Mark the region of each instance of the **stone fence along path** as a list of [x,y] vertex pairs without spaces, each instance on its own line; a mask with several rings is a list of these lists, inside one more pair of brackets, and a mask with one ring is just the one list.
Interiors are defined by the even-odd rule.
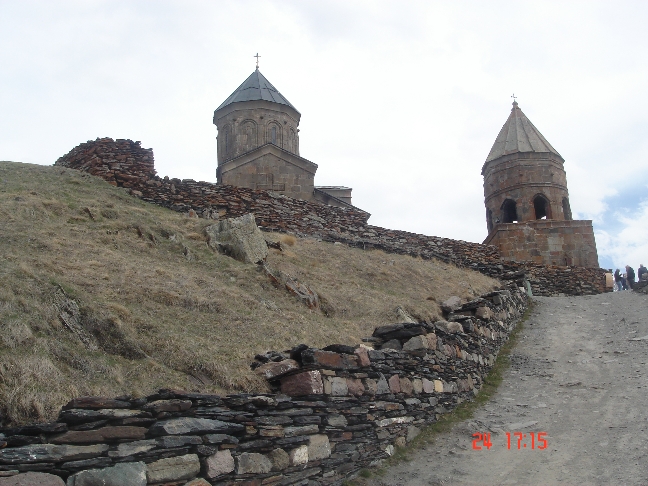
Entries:
[[570,266],[549,266],[530,263],[502,262],[497,248],[492,246],[383,228],[367,224],[369,214],[356,208],[342,208],[296,199],[270,192],[189,180],[161,178],[156,175],[152,150],[142,148],[139,143],[127,140],[104,138],[81,144],[56,161],[56,165],[84,171],[102,178],[111,184],[130,189],[131,193],[144,200],[178,211],[194,213],[202,217],[215,219],[236,217],[253,212],[258,226],[266,231],[292,232],[298,235],[306,235],[367,249],[380,249],[387,252],[405,254],[423,258],[436,258],[460,266],[471,268],[495,278],[514,279],[520,284],[525,275],[536,295],[585,295],[605,292],[605,270]]
[[63,408],[56,422],[1,430],[0,485],[47,485],[90,486],[165,486],[330,484],[338,485],[361,468],[378,464],[418,434],[421,428],[476,394],[500,349],[528,305],[525,291],[512,285],[509,290],[496,291],[462,305],[456,298],[445,303],[446,320],[430,323],[396,324],[378,327],[363,345],[352,346],[337,344],[319,350],[302,345],[285,352],[272,351],[257,356],[253,368],[268,380],[277,393],[221,396],[166,390],[147,397],[80,397],[72,400]]
[[[592,296],[537,298],[509,358],[511,363],[496,394],[467,421],[456,425],[450,432],[441,434],[423,448],[410,454],[410,461],[391,467],[383,476],[367,480],[367,486],[480,485],[637,485],[648,485],[648,410],[646,403],[648,383],[648,321],[645,317],[648,301],[647,294],[625,291]],[[491,448],[473,449],[473,433],[489,433],[492,444]],[[540,450],[538,442],[531,444],[531,432],[537,437],[540,432],[546,432],[547,447]],[[510,450],[507,445],[507,432],[511,434]],[[520,447],[515,432],[522,433]]]

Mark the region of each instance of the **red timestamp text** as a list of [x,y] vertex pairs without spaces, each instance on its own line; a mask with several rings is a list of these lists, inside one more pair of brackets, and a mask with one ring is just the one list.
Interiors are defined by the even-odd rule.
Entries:
[[[548,445],[546,432],[529,432],[525,433],[519,432],[506,432],[506,446],[508,450],[515,449],[520,450],[527,449],[536,450],[534,449],[542,450],[546,449]],[[472,442],[473,446],[473,450],[482,450],[482,448],[490,450],[493,445],[491,438],[491,433],[484,433],[478,432],[471,435],[476,438]]]

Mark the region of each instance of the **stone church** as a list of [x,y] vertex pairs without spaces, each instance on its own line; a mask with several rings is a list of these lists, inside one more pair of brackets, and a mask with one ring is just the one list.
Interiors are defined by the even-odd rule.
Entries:
[[260,72],[258,68],[215,110],[213,120],[218,130],[217,143],[217,183],[276,192],[295,198],[342,207],[351,207],[351,188],[340,186],[315,186],[314,181],[318,165],[300,156],[299,145],[299,123],[301,114]]
[[569,200],[564,160],[526,116],[514,100],[510,116],[499,133],[482,169],[488,234],[484,243],[498,246],[503,260],[524,261],[554,265],[573,265],[587,267],[598,267],[598,257],[591,220],[573,220]]

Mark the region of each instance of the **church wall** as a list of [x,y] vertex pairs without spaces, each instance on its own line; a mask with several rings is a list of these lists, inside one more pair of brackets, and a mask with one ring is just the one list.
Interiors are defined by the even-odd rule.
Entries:
[[267,143],[272,143],[293,154],[299,155],[299,149],[298,130],[299,118],[288,110],[269,109],[266,105],[273,105],[265,101],[239,103],[235,105],[245,105],[244,109],[240,108],[224,113],[215,121],[218,130],[217,145],[218,160],[219,164],[248,152]]
[[592,222],[588,220],[566,221],[538,220],[522,223],[500,224],[483,243],[498,245],[502,261],[529,262],[540,264],[567,266],[571,265],[594,268],[599,267]]
[[493,225],[497,223],[496,217],[503,222],[502,211],[502,205],[506,199],[511,199],[516,202],[518,221],[532,221],[536,220],[533,202],[534,197],[539,194],[543,195],[549,200],[550,208],[550,216],[546,219],[562,220],[566,219],[563,210],[563,198],[568,198],[566,175],[562,161],[551,154],[525,153],[516,153],[486,164],[484,170],[484,189],[486,206],[493,214]]
[[264,154],[253,161],[230,170],[222,170],[220,183],[258,190],[266,190],[281,193],[298,199],[313,200],[314,174],[281,159],[273,154]]

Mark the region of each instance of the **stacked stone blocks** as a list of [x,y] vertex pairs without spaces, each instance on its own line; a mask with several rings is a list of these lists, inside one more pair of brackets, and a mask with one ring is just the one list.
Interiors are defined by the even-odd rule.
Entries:
[[508,290],[496,291],[464,304],[451,303],[445,307],[446,320],[430,323],[414,323],[380,326],[361,346],[332,345],[320,350],[302,345],[284,353],[270,352],[256,356],[255,371],[268,379],[277,393],[220,396],[166,389],[148,397],[84,397],[73,399],[63,408],[56,422],[1,430],[0,475],[16,475],[0,481],[14,480],[37,470],[41,484],[57,475],[70,486],[121,485],[184,485],[283,484],[338,485],[364,467],[375,465],[417,436],[419,429],[473,396],[480,387],[499,350],[527,305],[526,293],[513,286]]

